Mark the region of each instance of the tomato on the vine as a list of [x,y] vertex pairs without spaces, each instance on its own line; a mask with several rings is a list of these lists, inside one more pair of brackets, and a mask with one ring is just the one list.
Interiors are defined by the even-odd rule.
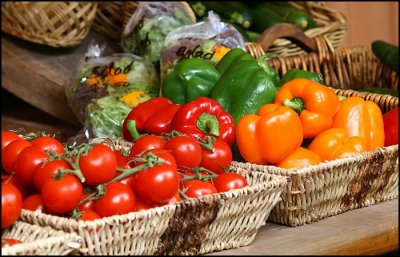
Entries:
[[145,202],[139,197],[137,197],[136,200],[135,211],[145,210],[153,208],[158,206],[157,204],[153,203],[149,203]]
[[109,217],[109,216],[125,214],[131,212],[135,210],[136,201],[136,197],[134,192],[130,187],[119,182],[112,182],[105,187],[105,194],[99,199],[95,200],[95,211],[102,217]]
[[199,166],[201,162],[202,156],[202,149],[196,139],[185,135],[181,135],[172,138],[167,141],[165,145],[165,149],[169,150],[175,158],[177,165],[190,168],[194,168]]
[[98,213],[93,210],[83,210],[85,211],[81,211],[81,217],[78,219],[85,221],[92,221],[97,219],[101,219],[101,217]]
[[21,139],[17,134],[11,131],[8,131],[2,130],[1,140],[2,144],[2,154],[5,147],[12,142],[16,140]]
[[38,210],[44,212],[44,207],[42,199],[40,194],[38,193],[31,195],[24,200],[22,206],[23,209],[34,211]]
[[[86,200],[78,206],[78,209],[81,211],[87,211],[91,210],[94,211],[95,201],[94,199],[90,199]],[[84,193],[82,196],[82,197],[81,201],[87,198],[90,194],[91,193]]]
[[117,159],[115,154],[113,150],[109,147],[103,144],[97,144],[92,147],[89,152],[80,156],[79,161],[79,167],[82,173],[85,178],[85,184],[94,186],[105,183],[109,181],[114,178],[116,174],[117,164]]
[[42,200],[46,210],[50,213],[59,214],[65,213],[70,211],[77,207],[80,202],[82,198],[83,192],[83,188],[82,184],[78,178],[74,175],[67,173],[59,179],[55,178],[51,178],[47,180],[42,187],[41,194]]
[[19,217],[22,209],[22,205],[23,201],[20,191],[14,186],[11,184],[2,182],[1,190],[2,194],[1,203],[2,201],[2,209],[1,207],[2,217],[1,221],[2,225],[2,229],[12,225]]
[[52,137],[48,136],[39,136],[31,141],[32,145],[36,146],[43,150],[44,151],[50,151],[58,153],[60,155],[64,155],[65,151],[63,144],[58,140]]
[[187,197],[192,198],[196,198],[200,196],[218,193],[216,188],[215,187],[212,183],[206,181],[196,180],[190,180],[183,182],[185,190],[184,193]]
[[127,169],[130,168],[129,162],[130,160],[129,153],[126,157],[123,153],[122,150],[114,150],[114,153],[116,157],[117,161],[117,168],[123,169]]
[[71,169],[71,166],[67,161],[63,160],[54,160],[52,161],[47,161],[37,166],[35,169],[33,177],[33,182],[36,188],[40,191],[47,179],[54,177],[58,172],[60,170],[67,169]]
[[144,135],[135,141],[131,148],[129,156],[132,157],[137,157],[146,152],[149,150],[159,148],[163,149],[165,147],[166,141],[166,140],[159,136],[153,135]]
[[9,144],[5,147],[3,152],[2,153],[2,164],[3,168],[6,172],[10,173],[14,172],[15,167],[15,163],[19,154],[23,151],[22,150],[29,146],[32,146],[30,142],[24,139],[17,139]]
[[226,192],[233,189],[236,189],[244,187],[248,185],[246,178],[239,174],[230,172],[220,174],[213,182],[218,192]]
[[25,199],[35,191],[35,188],[31,187],[28,185],[23,184],[15,175],[16,174],[12,174],[8,175],[2,175],[2,182],[5,183],[5,182],[11,184],[17,188],[20,192],[23,198],[24,199]]
[[222,174],[225,170],[229,168],[232,161],[232,151],[229,145],[224,141],[218,138],[217,137],[212,144],[214,148],[213,152],[209,150],[202,147],[202,160],[200,166],[205,168],[217,174]]
[[33,185],[34,172],[37,167],[44,162],[50,157],[49,155],[36,146],[32,145],[27,147],[21,151],[16,160],[15,165],[15,174],[24,184],[29,185]]

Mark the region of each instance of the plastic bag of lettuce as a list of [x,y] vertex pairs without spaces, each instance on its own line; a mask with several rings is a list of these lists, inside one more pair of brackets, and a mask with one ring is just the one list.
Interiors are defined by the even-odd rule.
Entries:
[[83,128],[79,134],[67,141],[67,145],[71,147],[87,142],[91,139],[97,137],[122,137],[122,125],[125,118],[130,111],[140,103],[158,95],[159,91],[159,80],[154,66],[142,58],[132,54],[118,53],[106,56],[102,56],[104,49],[101,49],[98,44],[91,44],[86,55],[77,66],[77,70],[72,82],[66,89],[66,98],[73,111],[83,126]]

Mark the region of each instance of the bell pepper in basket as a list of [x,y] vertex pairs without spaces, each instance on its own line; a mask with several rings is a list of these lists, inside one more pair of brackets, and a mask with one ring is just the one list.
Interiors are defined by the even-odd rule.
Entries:
[[213,136],[221,139],[226,142],[230,146],[232,145],[235,139],[235,125],[232,116],[222,108],[220,104],[216,101],[207,97],[200,97],[192,101],[184,104],[176,113],[172,121],[172,129],[191,136],[197,139],[203,139],[207,136]]
[[300,118],[303,130],[303,135],[305,139],[313,138],[321,132],[332,127],[332,123],[333,117],[339,108],[339,104],[340,102],[338,97],[332,89],[309,79],[300,78],[296,78],[283,85],[277,92],[274,102],[276,104],[283,105],[291,108],[297,112]]
[[214,86],[220,76],[219,72],[210,64],[203,60],[196,58],[188,58],[190,59],[185,59],[179,62],[172,73],[168,74],[163,81],[161,87],[161,95],[172,100],[173,103],[181,104],[192,101],[198,97],[203,96],[209,96],[211,90]]
[[146,132],[152,134],[160,135],[163,133],[169,132],[171,128],[171,123],[173,118],[175,114],[181,106],[181,105],[173,103],[170,99],[163,97],[155,97],[145,102],[141,103],[130,111],[124,121],[123,126],[123,138],[128,141],[136,140],[140,136],[140,132]]
[[268,164],[276,164],[297,149],[302,144],[303,138],[303,134],[300,119],[294,110],[288,107],[275,104],[266,104],[261,107],[256,114],[248,114],[240,119],[236,127],[236,142],[241,156],[248,162],[261,165]]
[[339,128],[344,128],[348,131],[348,136],[360,136],[364,141],[368,151],[384,146],[385,138],[383,116],[379,107],[375,102],[367,100],[357,96],[352,96],[346,98],[340,102],[339,109],[333,118],[333,122],[332,127]]
[[235,49],[231,49],[228,53],[227,52],[221,60],[217,63],[216,68],[221,75],[228,69],[231,64],[239,60],[252,60],[253,58],[251,55],[240,48],[233,48]]
[[313,139],[308,148],[319,155],[322,161],[329,160],[327,161],[345,157],[356,153],[360,153],[366,150],[366,146],[362,138],[358,136],[353,136],[349,137],[345,128],[332,128],[327,130],[326,130],[319,134]]
[[322,74],[318,74],[313,72],[308,71],[294,68],[287,71],[283,76],[280,81],[280,87],[287,83],[288,82],[296,78],[302,78],[312,80],[321,84],[323,84],[323,81]]
[[[242,60],[240,59],[232,62],[217,82],[211,92],[210,97],[211,98],[219,102],[223,108],[231,114],[236,124],[245,114],[255,114],[262,105],[273,102],[277,90],[277,86],[279,82],[279,77],[275,70],[271,67],[270,67],[266,61],[267,56],[263,56],[255,60]],[[225,58],[229,57],[229,51],[228,54],[222,58],[221,63]]]
[[300,168],[308,166],[313,165],[319,164],[321,161],[321,159],[319,155],[313,151],[309,149],[302,147],[300,147],[291,153],[278,163],[275,165],[278,167],[287,169],[294,168]]

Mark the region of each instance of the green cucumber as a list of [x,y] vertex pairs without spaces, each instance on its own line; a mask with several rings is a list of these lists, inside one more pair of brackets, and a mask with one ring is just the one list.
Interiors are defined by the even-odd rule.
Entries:
[[380,60],[386,65],[390,68],[398,72],[399,55],[399,51],[398,46],[389,43],[382,40],[377,40],[372,42],[372,50],[373,52],[378,58]]
[[235,1],[218,2],[216,1],[202,1],[201,3],[206,7],[208,11],[211,10],[218,14],[220,17],[229,21],[232,23],[236,23],[240,25],[246,29],[250,27],[252,22],[252,17],[248,7],[244,3]]
[[251,23],[250,30],[253,31],[260,33],[264,32],[267,28],[273,25],[281,23],[284,23],[285,21],[281,16],[274,12],[268,9],[264,8],[260,6],[261,7],[256,7],[250,8],[250,12],[254,21]]

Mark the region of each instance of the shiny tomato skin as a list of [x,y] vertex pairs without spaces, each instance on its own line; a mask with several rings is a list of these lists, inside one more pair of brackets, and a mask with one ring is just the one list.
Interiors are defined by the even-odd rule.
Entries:
[[80,156],[79,161],[79,166],[82,173],[85,178],[85,184],[89,185],[94,186],[105,183],[109,181],[115,177],[116,173],[117,163],[117,159],[113,150],[107,146],[102,144],[98,144],[93,146],[91,150],[87,153]]
[[16,176],[20,179],[20,181],[27,185],[33,185],[33,181],[35,169],[41,164],[47,160],[50,156],[39,148],[33,145],[27,147],[20,152],[15,163],[15,172]]
[[174,157],[178,166],[193,168],[197,167],[200,165],[202,157],[202,149],[196,139],[188,136],[177,136],[170,139],[166,142],[165,149],[170,151]]
[[125,214],[134,211],[136,203],[136,198],[135,194],[132,189],[128,186],[118,182],[112,182],[105,187],[105,194],[99,199],[95,201],[95,211],[102,217],[109,217],[109,216]]
[[52,137],[48,136],[39,136],[31,141],[32,145],[39,147],[43,151],[50,151],[58,153],[60,155],[64,155],[65,153],[64,145],[58,140]]
[[122,169],[129,169],[130,167],[129,163],[130,159],[129,155],[127,156],[123,155],[123,154],[121,150],[114,150],[115,155],[117,160],[117,168]]
[[2,154],[5,147],[12,142],[18,139],[21,139],[17,134],[11,131],[8,131],[2,130],[1,140],[2,144]]
[[385,137],[384,146],[387,146],[394,145],[398,144],[399,124],[399,110],[398,112],[399,107],[396,107],[383,115],[384,129]]
[[168,164],[164,163],[164,164],[155,165],[154,167],[141,171],[135,174],[135,182],[134,189],[138,197],[140,197],[144,201],[148,203],[164,203],[172,197],[178,192],[179,184],[179,176],[176,168]]
[[43,202],[39,193],[35,193],[37,194],[33,194],[26,198],[23,202],[22,208],[27,210],[34,211],[38,210],[42,212],[44,212],[44,207]]
[[[94,211],[95,201],[94,199],[90,199],[85,201],[77,207],[81,211],[90,211],[88,210]],[[87,198],[90,194],[91,193],[84,193],[82,196],[82,197],[81,201]]]
[[215,179],[214,180],[214,185],[216,188],[218,192],[226,192],[231,190],[240,188],[244,187],[248,185],[246,178],[239,174],[235,173],[222,173]]
[[78,178],[74,175],[70,174],[65,174],[61,179],[49,178],[44,184],[41,191],[41,195],[44,206],[48,213],[57,214],[62,214],[70,211],[77,207],[82,198],[83,192],[83,188],[82,184]]
[[132,157],[137,157],[146,152],[149,150],[159,148],[163,149],[165,147],[166,141],[166,140],[159,136],[153,135],[144,135],[139,138],[139,139],[135,141],[131,148],[129,156]]
[[22,210],[22,206],[23,200],[20,192],[16,187],[11,184],[2,182],[1,190],[2,194],[2,200],[1,198],[2,206],[1,210],[2,214],[2,220],[1,218],[2,225],[2,229],[3,229],[12,225],[19,217]]
[[218,193],[217,190],[213,184],[209,182],[198,180],[189,180],[184,182],[184,187],[187,191],[184,191],[185,195],[190,198],[197,198],[201,196]]
[[70,165],[67,161],[63,160],[54,160],[52,161],[46,161],[36,167],[34,173],[33,178],[33,182],[36,188],[40,191],[47,179],[51,178],[58,173],[59,170],[66,169],[71,169]]
[[213,141],[214,151],[209,150],[202,147],[202,160],[200,166],[205,168],[217,174],[223,173],[227,169],[228,169],[232,161],[232,151],[229,145],[224,141],[218,138],[217,137],[214,143]]
[[98,213],[93,210],[83,210],[85,211],[81,211],[81,217],[79,219],[83,221],[92,221],[97,219],[101,219],[101,217]]
[[19,190],[23,198],[24,199],[28,198],[27,197],[35,192],[35,188],[29,186],[24,184],[13,174],[14,175],[3,175],[2,178],[2,182],[4,183],[6,182],[13,185],[14,186]]
[[24,139],[20,139],[12,142],[4,148],[4,152],[2,154],[2,166],[5,171],[9,173],[10,173],[14,172],[15,168],[15,164],[18,156],[22,151],[24,149],[29,146],[31,146],[30,142]]
[[150,203],[144,202],[141,198],[137,197],[136,200],[135,211],[138,211],[150,209],[158,206],[158,205],[154,203]]

